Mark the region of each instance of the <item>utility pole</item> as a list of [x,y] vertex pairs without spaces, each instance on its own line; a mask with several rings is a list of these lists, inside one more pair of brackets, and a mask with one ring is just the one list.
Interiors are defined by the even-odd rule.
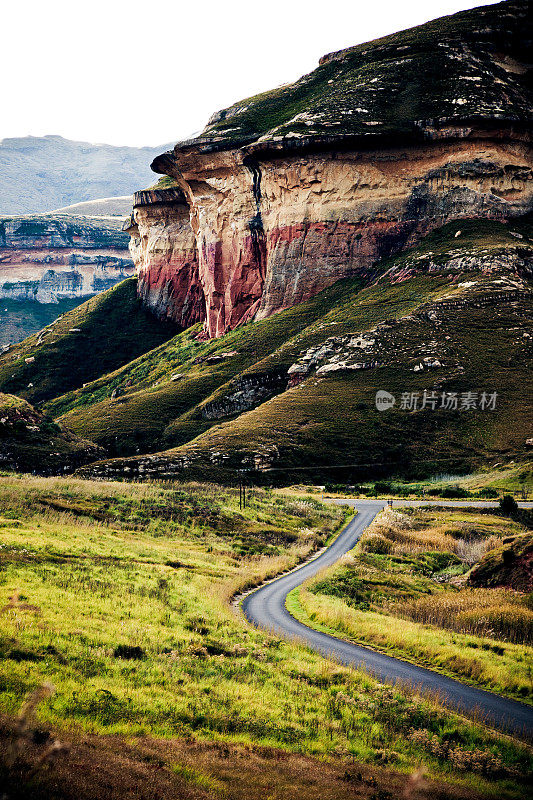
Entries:
[[246,480],[243,471],[239,469],[239,506],[240,510],[246,508]]

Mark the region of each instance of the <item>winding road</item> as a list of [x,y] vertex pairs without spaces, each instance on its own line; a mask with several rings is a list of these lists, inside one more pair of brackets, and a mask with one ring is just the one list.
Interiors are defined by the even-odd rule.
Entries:
[[357,508],[358,513],[344,528],[334,542],[317,557],[292,571],[264,585],[246,596],[242,602],[243,613],[250,622],[284,638],[296,638],[325,656],[345,665],[365,668],[383,682],[406,684],[439,694],[441,702],[458,711],[470,715],[474,714],[488,725],[521,737],[533,739],[533,707],[467,685],[432,671],[321,632],[316,631],[297,621],[286,609],[286,598],[291,591],[320,570],[335,563],[342,555],[352,549],[365,529],[384,506],[386,502],[362,500],[348,503]]

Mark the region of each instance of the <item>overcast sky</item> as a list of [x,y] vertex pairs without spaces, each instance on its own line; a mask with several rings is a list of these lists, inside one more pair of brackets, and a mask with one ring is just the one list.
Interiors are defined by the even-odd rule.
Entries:
[[57,134],[73,139],[122,145],[156,145],[179,140],[203,127],[211,113],[246,97],[290,81],[315,68],[321,55],[428,21],[436,17],[481,5],[477,0],[304,0],[132,0],[18,0],[2,3],[0,67],[3,76],[0,121],[0,137]]

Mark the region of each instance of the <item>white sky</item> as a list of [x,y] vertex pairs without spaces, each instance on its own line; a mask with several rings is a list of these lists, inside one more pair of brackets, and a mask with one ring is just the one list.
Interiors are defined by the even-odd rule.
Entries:
[[406,28],[437,17],[483,4],[483,0],[290,0],[94,0],[17,0],[2,3],[1,21],[0,70],[3,79],[0,119],[0,137],[57,134],[73,139],[122,145],[156,145],[179,140],[203,127],[211,113],[245,97],[291,81],[315,68],[321,55]]

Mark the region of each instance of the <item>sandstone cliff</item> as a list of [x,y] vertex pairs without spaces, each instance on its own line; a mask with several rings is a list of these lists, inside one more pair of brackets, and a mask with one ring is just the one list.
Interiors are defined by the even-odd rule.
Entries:
[[33,216],[29,217],[8,217],[0,219],[0,297],[44,303],[57,303],[60,299],[88,297],[109,288],[119,281],[133,274],[133,263],[127,249],[128,237],[121,230],[122,219],[90,218],[62,216]]
[[454,219],[478,217],[506,220],[521,216],[533,207],[533,165],[529,146],[532,109],[528,55],[532,38],[526,0],[511,1],[458,14],[379,40],[325,56],[316,70],[291,85],[251,98],[214,115],[203,133],[155,159],[151,168],[165,176],[161,189],[136,194],[131,225],[132,253],[139,272],[139,292],[150,308],[185,327],[201,320],[212,338],[252,319],[259,319],[303,301],[349,274],[367,276],[376,262],[416,243],[422,236]]

